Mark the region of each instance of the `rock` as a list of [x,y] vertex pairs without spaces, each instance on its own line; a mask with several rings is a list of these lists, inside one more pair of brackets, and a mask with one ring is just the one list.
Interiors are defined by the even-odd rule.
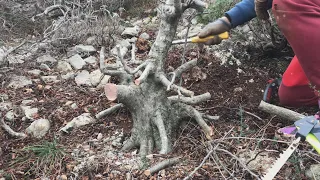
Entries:
[[76,45],[75,48],[76,51],[84,53],[91,53],[96,52],[96,49],[91,45],[85,45],[79,44],[81,45]]
[[139,34],[140,30],[141,29],[137,26],[133,27],[129,27],[124,30],[121,35],[123,36],[127,36],[125,35],[130,36],[137,36]]
[[38,108],[33,108],[30,106],[26,106],[22,105],[20,106],[22,110],[23,111],[26,118],[32,120],[33,120],[35,116],[36,116],[38,112]]
[[0,102],[0,110],[1,112],[10,110],[11,108],[12,110],[13,104],[10,102]]
[[42,63],[39,67],[41,70],[50,71],[51,71],[51,68],[46,64]]
[[151,21],[152,23],[153,24],[157,23],[159,19],[156,15],[155,17],[153,17]]
[[103,137],[102,133],[99,133],[97,137],[97,140],[100,141]]
[[11,122],[14,120],[15,116],[14,112],[12,111],[14,110],[11,110],[7,112],[5,116],[5,119]]
[[198,23],[197,18],[193,18],[191,21],[192,26],[193,25],[196,25]]
[[320,179],[320,164],[314,164],[312,165],[311,165],[309,169],[306,169],[306,176],[310,178],[311,179]]
[[136,42],[138,38],[136,37],[132,37],[132,38],[128,40],[128,42],[133,43],[135,43]]
[[56,180],[67,180],[68,179],[66,175],[60,175],[56,177]]
[[71,128],[77,128],[85,125],[90,124],[95,122],[95,119],[92,117],[91,117],[90,113],[85,113],[75,118],[71,121],[64,127],[59,130],[62,131],[63,131],[67,133],[71,130],[73,129]]
[[65,80],[73,79],[75,77],[75,73],[73,72],[68,72],[67,74],[63,75],[61,75],[61,78]]
[[124,47],[129,48],[131,45],[128,39],[124,39],[122,40],[116,42],[117,46],[118,44],[122,47]]
[[255,80],[251,79],[250,78],[249,83],[254,83],[254,81]]
[[46,84],[55,83],[60,81],[58,79],[57,81],[57,76],[41,76],[40,79]]
[[43,72],[41,70],[35,69],[33,70],[31,70],[27,72],[29,74],[34,76],[38,76],[36,77],[41,76],[39,75]]
[[117,158],[115,154],[111,151],[109,151],[106,156],[107,156],[108,159],[116,159]]
[[145,25],[150,23],[152,19],[149,17],[147,17],[142,20]]
[[10,88],[19,89],[17,88],[22,88],[26,86],[31,85],[32,83],[31,79],[28,78],[24,76],[18,76],[14,75],[11,79],[11,80],[8,86]]
[[108,82],[109,84],[109,81],[111,77],[112,76],[106,75],[104,75],[104,76],[100,83],[97,87],[99,89],[105,88],[104,87]]
[[11,64],[21,64],[25,62],[19,57],[16,57],[8,56],[7,59],[10,65]]
[[4,93],[0,93],[0,99],[1,103],[3,101],[5,101],[9,99],[9,96],[8,95]]
[[[120,52],[121,56],[123,56],[128,52],[128,48],[124,47],[120,47]],[[111,50],[111,54],[115,56],[118,56],[117,48],[115,47]]]
[[244,90],[240,87],[238,87],[234,89],[234,92],[240,92]]
[[141,38],[142,38],[146,40],[150,39],[150,38],[149,34],[144,32],[145,33],[143,33],[138,37]]
[[86,63],[94,65],[97,64],[97,58],[93,56],[90,56],[84,59],[84,60]]
[[91,86],[92,84],[91,85],[90,75],[88,71],[84,70],[80,72],[75,78],[76,84],[79,86],[84,85]]
[[30,134],[35,137],[37,138],[41,138],[44,137],[49,130],[50,128],[50,124],[49,120],[45,119],[38,119],[31,123],[31,125],[26,129],[26,133]]
[[102,71],[101,73],[100,69],[99,69],[92,71],[90,74],[90,79],[91,83],[93,86],[97,86],[100,82],[103,76]]
[[76,103],[73,103],[73,105],[72,103],[70,107],[73,109],[77,109],[78,107]]
[[67,72],[72,71],[72,67],[71,66],[68,62],[64,61],[60,61],[58,62],[56,67],[57,71],[62,72]]
[[36,101],[34,100],[23,100],[21,103],[21,105],[27,105],[31,103],[34,103]]
[[97,43],[96,42],[97,37],[96,36],[92,36],[88,38],[87,39],[85,42],[85,44],[90,45]]
[[48,54],[46,55],[44,55],[37,58],[37,62],[40,63],[45,63],[46,62],[53,63],[57,62],[57,60]]
[[245,24],[247,25],[243,25],[242,28],[243,33],[249,33],[247,32],[251,31],[249,25]]
[[82,67],[86,64],[85,62],[80,55],[77,54],[73,56],[68,59],[67,62],[69,62],[73,68],[78,69],[76,70],[82,69]]

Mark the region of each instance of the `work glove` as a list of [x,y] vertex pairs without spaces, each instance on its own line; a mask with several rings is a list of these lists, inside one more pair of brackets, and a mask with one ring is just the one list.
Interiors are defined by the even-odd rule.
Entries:
[[262,20],[267,20],[269,19],[268,6],[268,0],[255,0],[255,11],[258,18]]
[[217,36],[217,35],[230,30],[231,28],[231,24],[229,20],[225,17],[224,17],[208,24],[201,30],[199,34],[198,33],[199,38],[204,38],[208,36],[212,35],[216,36],[214,38],[209,40],[205,43],[203,44],[209,45],[220,44],[222,40],[222,39]]

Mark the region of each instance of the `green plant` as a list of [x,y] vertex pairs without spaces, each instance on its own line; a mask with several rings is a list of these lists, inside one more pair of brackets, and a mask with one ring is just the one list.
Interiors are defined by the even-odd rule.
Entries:
[[225,12],[232,8],[237,3],[241,1],[239,0],[216,0],[214,4],[210,4],[207,10],[199,16],[198,17],[198,22],[205,24],[206,24],[219,18],[223,16]]

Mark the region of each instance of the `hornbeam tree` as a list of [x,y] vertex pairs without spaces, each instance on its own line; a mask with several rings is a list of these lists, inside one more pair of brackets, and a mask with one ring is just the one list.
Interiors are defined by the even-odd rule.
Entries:
[[[162,4],[160,4],[158,9],[161,20],[158,35],[148,54],[147,60],[140,62],[135,60],[134,55],[135,47],[132,48],[132,59],[127,61],[123,57],[120,51],[120,46],[116,45],[118,52],[118,57],[116,63],[112,64],[104,64],[104,56],[105,50],[103,47],[100,52],[100,68],[104,74],[115,76],[120,79],[120,84],[114,84],[110,83],[104,86],[105,94],[108,100],[118,102],[117,108],[126,107],[131,113],[133,120],[133,126],[130,139],[126,140],[123,146],[123,150],[128,150],[136,147],[140,148],[139,152],[141,157],[144,157],[155,149],[156,147],[160,154],[165,154],[171,151],[173,138],[176,133],[182,120],[188,118],[193,118],[202,129],[209,139],[212,135],[212,129],[203,119],[212,117],[200,112],[190,105],[192,105],[203,102],[211,98],[210,93],[195,96],[193,92],[175,84],[175,80],[181,77],[182,73],[197,65],[197,60],[189,61],[182,65],[172,72],[165,74],[165,62],[168,51],[175,36],[179,20],[184,11],[189,8],[193,8],[199,10],[206,7],[207,4],[198,0],[167,0]],[[178,94],[173,96],[167,95],[172,91]]]

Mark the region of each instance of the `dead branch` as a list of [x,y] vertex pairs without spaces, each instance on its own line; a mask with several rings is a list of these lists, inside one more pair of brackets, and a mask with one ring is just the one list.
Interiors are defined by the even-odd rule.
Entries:
[[0,124],[2,128],[12,136],[14,137],[21,138],[25,138],[28,136],[24,133],[22,133],[16,132],[9,127],[4,121],[4,119],[2,115],[0,113]]
[[[173,83],[170,87],[170,90],[173,90],[177,92],[180,92],[185,95],[190,97],[194,96],[194,92],[188,90],[182,87],[178,86],[174,84]],[[161,74],[157,76],[157,77],[162,84],[166,87],[168,87],[171,83],[166,77],[164,74]]]
[[199,60],[196,59],[189,61],[183,64],[174,71],[175,74],[177,78],[181,78],[180,77],[182,74],[183,73],[193,67],[197,65],[198,61]]
[[121,104],[117,104],[103,111],[99,112],[96,116],[97,119],[100,119],[114,112],[115,111],[116,111],[123,107],[124,105],[120,103]]
[[211,97],[211,95],[208,91],[207,93],[200,95],[191,97],[175,96],[168,97],[168,99],[174,102],[180,102],[193,105],[196,104],[209,100]]
[[220,119],[220,116],[213,116],[205,114],[202,114],[202,117],[210,121],[216,121]]
[[191,178],[192,178],[192,177],[204,164],[210,156],[214,151],[214,149],[213,149],[209,151],[207,155],[203,158],[202,162],[191,172],[188,176],[183,179],[183,180],[187,180]]
[[118,45],[116,46],[118,59],[119,59],[125,71],[129,74],[134,74],[130,72],[134,71],[128,66],[124,60],[124,59],[121,53],[120,45]]
[[155,67],[153,63],[149,62],[151,63],[148,63],[148,64],[143,72],[139,78],[135,80],[135,84],[138,85],[139,85],[145,81],[150,73],[154,70]]
[[180,162],[180,158],[182,157],[176,157],[174,158],[168,159],[161,162],[150,168],[149,169],[144,171],[144,173],[146,176],[150,176],[155,173],[161,170],[174,165]]
[[3,64],[7,61],[5,61],[9,54],[13,53],[15,51],[22,46],[28,41],[24,40],[22,40],[24,41],[17,46],[12,48],[11,48],[2,56],[0,56],[0,64]]
[[105,61],[104,63],[105,57],[105,48],[106,47],[102,46],[100,52],[100,62],[99,60],[100,64],[100,70],[104,70],[105,66]]
[[253,176],[257,179],[260,179],[258,175],[254,173],[244,164],[243,163],[238,157],[234,155],[230,152],[224,149],[216,148],[215,151],[218,151],[223,152],[231,156],[239,162],[243,168],[247,171]]
[[276,115],[288,120],[292,121],[296,121],[300,119],[305,117],[305,116],[301,114],[285,108],[277,106],[267,103],[263,101],[261,101],[258,108],[263,111],[268,113]]

